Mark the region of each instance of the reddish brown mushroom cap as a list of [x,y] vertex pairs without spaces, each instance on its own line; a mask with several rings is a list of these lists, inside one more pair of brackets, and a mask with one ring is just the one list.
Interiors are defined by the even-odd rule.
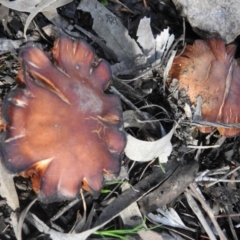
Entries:
[[[231,45],[225,46],[224,41],[216,39],[206,41],[200,40],[195,41],[193,45],[187,45],[183,53],[174,59],[172,67],[169,73],[171,79],[175,78],[179,80],[179,89],[184,89],[189,97],[192,103],[196,104],[198,95],[202,97],[202,120],[217,123],[223,123],[227,124],[240,123],[240,109],[238,105],[240,88],[240,74],[239,61],[233,58],[236,50],[235,45]],[[219,127],[218,129],[221,134],[229,137],[234,136],[240,133],[240,128],[229,128]],[[213,129],[210,127],[201,127],[199,131],[208,132]]]
[[75,197],[82,186],[86,189],[92,191],[99,191],[102,185],[103,173],[107,172],[117,174],[120,168],[120,156],[124,149],[126,141],[124,133],[121,129],[123,124],[120,101],[117,96],[102,93],[108,87],[110,76],[110,68],[106,62],[95,58],[93,49],[86,43],[82,41],[75,42],[66,37],[61,37],[55,44],[53,50],[53,64],[43,51],[33,46],[25,47],[20,54],[22,66],[17,78],[19,85],[8,94],[3,105],[3,114],[4,122],[10,127],[2,133],[1,150],[4,165],[11,173],[20,173],[26,177],[31,176],[34,190],[39,193],[40,200],[47,202],[57,201]]

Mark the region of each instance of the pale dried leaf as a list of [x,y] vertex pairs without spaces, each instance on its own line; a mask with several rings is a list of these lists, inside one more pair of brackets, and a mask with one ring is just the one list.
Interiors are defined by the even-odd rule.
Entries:
[[170,154],[172,150],[172,146],[170,141],[172,137],[174,131],[174,127],[167,135],[160,139],[159,140],[150,142],[139,140],[135,138],[129,134],[127,134],[127,145],[125,149],[125,152],[126,156],[132,160],[137,161],[144,162],[152,160],[155,158],[159,157],[161,163],[165,163],[168,161],[168,157]]
[[1,162],[0,163],[0,193],[1,197],[6,198],[7,203],[11,208],[14,212],[19,206],[18,195],[17,195],[13,179],[13,175],[11,175],[6,171]]
[[[13,9],[22,12],[32,12],[36,7],[38,5],[44,1],[42,0],[30,0],[32,1],[26,0],[17,0],[17,2],[15,1],[4,0],[0,0],[0,3],[5,6],[11,9]],[[73,1],[74,0],[55,0],[53,1],[49,1],[50,4],[43,9],[43,11],[47,11],[52,9],[56,9],[57,8]]]
[[112,13],[105,7],[99,2],[95,0],[90,1],[88,0],[82,0],[77,8],[90,13],[94,21],[92,27],[95,32],[102,38],[106,41],[106,45],[111,49],[112,49],[117,56],[119,61],[130,60],[142,54],[141,50],[137,44],[129,35],[127,30],[114,14]]
[[138,235],[140,236],[142,240],[148,240],[152,239],[157,240],[164,240],[164,238],[162,238],[160,234],[151,230],[147,230],[141,229],[143,230],[138,231]]
[[175,57],[177,51],[175,50],[174,49],[171,53],[170,57],[169,58],[166,66],[164,72],[163,79],[164,87],[166,86],[166,82],[168,77],[168,74],[172,66],[172,63]]
[[188,227],[184,224],[176,211],[172,208],[170,208],[165,211],[164,211],[160,208],[157,209],[157,214],[151,214],[153,213],[148,214],[148,216],[152,221],[163,224],[168,226],[175,227],[191,231],[195,232],[197,230]]
[[[22,44],[26,42],[25,41],[24,39],[15,40],[12,40],[1,38],[0,39],[0,53],[11,52],[16,49],[19,49]],[[40,36],[38,35],[33,35],[27,40],[32,41],[36,41],[40,40]]]
[[5,39],[1,38],[0,41],[0,51],[11,51],[15,49],[17,49],[21,46],[20,45],[24,43],[24,40],[13,40]]
[[152,61],[155,60],[155,40],[153,35],[152,32],[150,24],[150,18],[144,17],[145,18],[141,19],[139,24],[137,32],[138,40],[137,40],[141,46],[143,50],[144,55],[150,58],[150,62],[154,62]]
[[16,238],[18,239],[16,240],[22,240],[18,238],[17,237],[18,235],[18,213],[16,212],[11,212],[10,217],[11,221],[11,225],[13,230],[15,234]]
[[68,22],[65,18],[61,17],[62,16],[58,14],[57,9],[51,9],[53,10],[45,11],[44,10],[43,15],[52,23],[56,26],[64,29],[65,28],[68,26]]
[[[205,231],[208,235],[211,240],[215,240],[217,239],[211,228],[209,224],[209,221],[206,220],[206,218],[202,212],[202,211],[199,207],[197,203],[189,191],[185,191],[185,196],[189,205],[199,220],[201,224]],[[227,238],[220,238],[224,240]],[[212,215],[213,217],[213,214]]]
[[140,71],[142,72],[142,69],[146,69],[148,66],[148,62],[147,64],[148,58],[143,55],[140,56],[132,59],[133,60],[122,61],[113,65],[111,65],[112,74],[115,76],[121,75],[134,74]]
[[51,24],[48,24],[48,25],[42,28],[43,32],[50,38],[55,39],[60,37],[63,32],[60,28],[55,26],[56,25]]
[[173,34],[170,35],[169,32],[169,28],[165,29],[161,32],[161,33],[156,36],[156,44],[155,51],[156,51],[155,55],[155,59],[158,63],[159,62],[161,61],[163,56],[166,51],[168,51],[172,44],[175,38]]
[[30,209],[35,202],[36,202],[37,198],[35,198],[21,213],[19,217],[19,218],[16,229],[15,228],[15,233],[17,240],[22,240],[22,230],[24,221]]
[[168,231],[164,231],[162,232],[161,233],[161,237],[165,240],[184,240],[187,238],[182,238],[181,235],[178,234],[178,232]]
[[[143,219],[137,203],[135,202],[134,202],[123,210],[120,214],[120,216],[122,220],[124,225],[130,227],[134,228],[135,227],[143,223],[144,220]],[[130,188],[130,185],[127,183],[123,183],[121,186],[121,190],[124,191]]]
[[187,117],[187,118],[192,119],[192,113],[190,105],[187,103],[185,103],[183,108],[185,113]]
[[[72,1],[73,0],[59,0],[61,1],[53,0],[43,0],[37,5],[38,6],[33,8],[29,16],[28,17],[24,27],[24,36],[26,40],[26,32],[28,28],[29,25],[35,16],[40,12],[44,11],[48,11],[67,4],[68,3]],[[53,5],[54,3],[54,8],[52,7]],[[15,4],[17,5],[16,2]]]
[[173,34],[169,35],[169,28],[165,29],[159,34],[154,38],[151,28],[150,23],[150,18],[144,17],[140,22],[137,30],[138,42],[141,46],[144,54],[148,58],[148,62],[155,65],[161,62],[164,53],[168,51],[174,40],[174,36]]
[[[127,134],[127,144],[125,150],[125,152],[126,156],[132,160],[137,161],[146,162],[144,161],[149,161],[155,158],[159,157],[160,163],[164,163],[168,161],[168,157],[170,154],[172,150],[172,145],[170,141],[174,132],[175,128],[174,125],[170,132],[160,139],[155,141],[150,142],[137,139],[129,134]],[[123,113],[124,121],[124,127],[141,127],[144,125],[140,122],[138,122],[135,116],[135,112],[133,111],[126,111]]]
[[0,12],[1,20],[2,22],[7,20],[7,18],[9,15],[9,8],[6,7],[2,5],[0,7]]

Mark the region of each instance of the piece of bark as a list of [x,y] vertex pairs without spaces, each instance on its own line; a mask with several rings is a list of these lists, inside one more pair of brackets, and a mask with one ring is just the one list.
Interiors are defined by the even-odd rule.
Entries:
[[161,207],[169,203],[179,196],[190,183],[194,182],[195,177],[198,170],[198,164],[196,161],[192,161],[188,163],[183,163],[165,182],[152,192],[149,194],[143,197],[138,203],[139,203],[141,212],[146,215],[160,207]]
[[171,161],[167,163],[165,170],[167,171],[163,172],[161,168],[159,168],[154,172],[139,182],[131,188],[128,190],[122,193],[117,199],[107,206],[99,217],[94,226],[97,226],[106,221],[116,215],[117,215],[131,204],[137,201],[153,189],[160,185],[169,177],[174,173],[176,169],[179,165],[179,163]]

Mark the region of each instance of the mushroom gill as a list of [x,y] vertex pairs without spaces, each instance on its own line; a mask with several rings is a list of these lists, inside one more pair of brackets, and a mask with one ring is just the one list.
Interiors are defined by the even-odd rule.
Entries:
[[[187,45],[182,54],[174,59],[169,75],[171,79],[175,78],[179,80],[179,90],[185,90],[192,104],[196,104],[198,96],[201,96],[202,100],[201,110],[202,114],[202,120],[215,123],[231,124],[240,123],[240,109],[238,105],[240,88],[240,65],[239,60],[233,58],[236,51],[236,46],[232,44],[227,46],[226,47],[224,41],[217,39],[212,39],[207,41],[200,40],[195,41],[193,45]],[[221,134],[228,137],[232,137],[240,133],[240,128],[230,128],[221,126],[217,128]],[[207,126],[198,128],[203,132],[208,132],[212,131],[212,127]]]

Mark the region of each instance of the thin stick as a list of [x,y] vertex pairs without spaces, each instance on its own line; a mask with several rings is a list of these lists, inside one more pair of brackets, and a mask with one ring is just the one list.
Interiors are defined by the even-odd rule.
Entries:
[[184,193],[188,202],[189,205],[198,218],[206,232],[211,240],[217,240],[211,229],[203,215],[196,202],[192,196],[191,195],[190,191],[187,188],[185,192],[186,193]]
[[[149,119],[146,113],[145,113],[141,111],[130,101],[118,91],[115,87],[111,86],[110,89],[111,91],[120,97],[123,102],[124,102],[128,105],[140,115],[144,120],[148,120]],[[148,123],[151,125],[152,129],[156,129],[155,125],[150,122]]]
[[227,240],[224,234],[219,226],[219,225],[216,220],[212,211],[208,205],[206,203],[199,192],[197,191],[197,187],[196,183],[191,183],[189,186],[194,195],[199,201],[211,220],[216,229],[217,232],[221,240]]
[[218,148],[221,146],[219,145],[205,146],[200,146],[188,145],[187,148],[200,149],[207,149],[214,148]]
[[86,215],[87,217],[87,207],[85,199],[82,188],[80,189],[80,193],[83,203],[83,211],[84,209],[83,218],[86,223],[86,217],[87,219]]
[[[231,232],[232,232],[233,238],[234,240],[238,240],[238,238],[235,230],[233,225],[232,220],[230,216],[227,217]],[[228,210],[228,208],[226,205],[224,208],[226,212],[230,212]]]
[[[220,179],[217,179],[215,182],[207,184],[206,187],[210,187],[223,180],[224,179],[228,178],[227,177],[235,172],[240,169],[240,166],[238,166],[238,167],[234,169],[225,175]],[[234,182],[237,182],[239,180],[234,180]],[[228,182],[231,180],[226,181]]]
[[217,215],[215,216],[216,220],[218,218],[233,217],[240,217],[240,213],[235,213],[237,214],[225,214]]
[[52,222],[59,218],[61,216],[67,211],[79,202],[81,200],[78,198],[76,198],[67,205],[60,209],[50,220],[50,222]]

